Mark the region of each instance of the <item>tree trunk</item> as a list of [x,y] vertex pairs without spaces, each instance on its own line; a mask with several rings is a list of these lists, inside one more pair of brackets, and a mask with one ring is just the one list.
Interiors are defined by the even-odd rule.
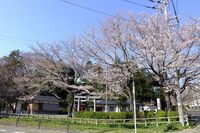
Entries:
[[71,101],[68,106],[68,116],[71,117],[73,116],[74,102],[74,94],[69,94],[73,96],[72,97]]
[[184,117],[182,104],[182,100],[180,92],[180,91],[177,87],[176,91],[177,101],[178,110],[179,116],[179,120],[182,125],[183,127],[184,125]]
[[171,105],[170,94],[165,92],[164,91],[164,95],[166,104],[166,110],[168,111],[172,111]]
[[179,121],[182,125],[183,127],[184,125],[184,117],[183,110],[182,101],[182,97],[180,91],[180,86],[179,81],[177,77],[179,76],[177,75],[179,74],[175,73],[176,78],[175,79],[175,87],[177,102],[178,111],[179,117]]
[[175,111],[177,111],[176,104],[177,106],[177,100],[176,96],[177,98],[176,94],[171,94],[170,97],[172,106],[171,104],[172,108],[172,110]]

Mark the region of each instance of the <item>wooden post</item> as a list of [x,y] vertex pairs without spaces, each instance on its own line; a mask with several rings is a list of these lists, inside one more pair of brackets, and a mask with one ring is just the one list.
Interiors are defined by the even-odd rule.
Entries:
[[124,126],[126,124],[126,120],[124,118],[123,122]]
[[19,117],[17,117],[16,123],[16,127],[18,127],[19,121]]
[[105,125],[107,125],[107,122],[105,118]]
[[186,125],[189,126],[189,120],[188,115],[184,116],[186,117]]
[[156,125],[158,128],[158,120],[156,116]]
[[38,125],[38,129],[42,128],[41,127],[41,119],[39,119]]
[[171,121],[169,115],[168,118],[168,122],[170,125]]
[[98,119],[96,119],[96,125],[98,125]]
[[80,118],[80,124],[82,124],[82,118]]
[[145,126],[147,126],[147,122],[146,118],[144,118]]
[[69,132],[69,127],[70,121],[69,123],[69,118],[67,116],[67,133]]

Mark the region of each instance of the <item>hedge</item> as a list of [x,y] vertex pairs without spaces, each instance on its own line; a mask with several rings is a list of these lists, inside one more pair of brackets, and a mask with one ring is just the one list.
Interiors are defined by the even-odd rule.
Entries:
[[104,112],[93,112],[81,111],[77,111],[79,112],[75,112],[74,115],[76,118],[86,118],[101,119],[131,119],[133,115],[131,112],[106,112],[108,113]]
[[[97,112],[81,111],[77,111],[79,112],[75,112],[74,115],[77,118],[83,118],[100,119],[132,119],[133,117],[133,113],[131,112]],[[171,117],[178,116],[178,112],[174,111],[168,112],[168,116],[166,111],[159,111],[155,112],[151,111],[140,111],[138,112],[137,113],[137,118],[146,118],[144,117],[148,118],[163,117],[167,117],[167,116]]]
[[179,116],[178,112],[174,111],[170,111],[169,113],[168,111],[168,116],[170,117]]
[[167,117],[167,112],[165,111],[157,111],[156,114],[157,117]]
[[155,113],[152,111],[148,111],[146,117],[149,118],[154,118],[155,117]]

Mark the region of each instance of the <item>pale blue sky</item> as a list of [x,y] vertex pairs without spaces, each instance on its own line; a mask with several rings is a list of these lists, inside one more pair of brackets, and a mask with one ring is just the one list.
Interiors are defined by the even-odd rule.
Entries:
[[[35,42],[31,41],[46,42],[50,42],[62,40],[66,39],[74,35],[79,35],[90,26],[98,26],[99,22],[105,18],[106,16],[76,7],[65,3],[59,0],[1,0],[0,3],[0,57],[7,55],[11,51],[17,49],[24,51],[28,51],[30,45],[35,45]],[[114,15],[119,12],[150,13],[155,13],[155,10],[149,9],[136,5],[125,2],[122,0],[67,0],[69,1],[110,14]],[[183,21],[187,15],[188,16],[200,17],[200,0],[179,0],[179,16],[181,21]],[[153,5],[147,0],[132,0],[132,1],[144,4]],[[22,40],[16,39],[11,37],[22,38]],[[12,36],[10,37],[6,37],[7,36]]]

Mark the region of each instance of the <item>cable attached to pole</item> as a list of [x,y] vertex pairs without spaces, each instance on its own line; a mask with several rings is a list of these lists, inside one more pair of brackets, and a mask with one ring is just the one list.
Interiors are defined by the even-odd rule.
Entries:
[[155,6],[149,6],[138,3],[128,0],[123,0],[123,1],[133,4],[141,6],[146,8],[155,9],[159,9]]

